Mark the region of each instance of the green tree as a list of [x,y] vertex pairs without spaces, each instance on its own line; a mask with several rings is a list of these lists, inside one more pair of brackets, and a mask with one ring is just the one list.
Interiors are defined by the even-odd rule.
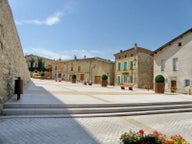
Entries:
[[29,71],[33,72],[35,69],[33,66],[34,66],[35,60],[36,59],[32,58],[29,60],[30,64]]
[[37,70],[39,71],[43,71],[44,73],[45,69],[45,65],[42,58],[38,58],[38,65]]

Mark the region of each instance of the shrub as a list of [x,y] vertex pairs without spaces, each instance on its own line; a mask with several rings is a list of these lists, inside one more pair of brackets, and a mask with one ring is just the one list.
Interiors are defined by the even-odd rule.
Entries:
[[105,74],[102,75],[102,80],[107,80],[108,78],[109,77]]
[[162,75],[157,75],[155,78],[155,82],[158,83],[164,83],[165,79]]
[[74,73],[72,76],[72,79],[76,79],[76,75]]
[[45,76],[45,73],[43,72],[42,71],[41,76]]

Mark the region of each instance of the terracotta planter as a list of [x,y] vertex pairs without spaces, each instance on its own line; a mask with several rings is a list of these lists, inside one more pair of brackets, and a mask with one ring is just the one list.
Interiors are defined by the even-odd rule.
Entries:
[[76,83],[76,79],[72,79],[72,83]]
[[101,83],[102,87],[107,87],[108,83],[108,81],[106,80],[102,80],[102,85]]
[[164,93],[165,85],[165,83],[155,83],[155,93]]
[[175,93],[177,89],[176,87],[171,87],[170,89],[172,93]]

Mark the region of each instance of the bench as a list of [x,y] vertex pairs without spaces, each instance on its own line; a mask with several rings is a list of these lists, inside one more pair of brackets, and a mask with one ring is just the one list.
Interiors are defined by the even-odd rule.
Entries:
[[128,90],[133,90],[133,88],[134,84],[132,83],[124,83],[120,85],[121,89],[125,89],[126,87],[130,89]]

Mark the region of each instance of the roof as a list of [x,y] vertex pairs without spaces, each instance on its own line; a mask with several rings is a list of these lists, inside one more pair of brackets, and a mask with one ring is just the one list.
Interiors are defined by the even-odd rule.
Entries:
[[92,60],[96,60],[105,62],[110,63],[115,63],[113,61],[105,59],[98,57],[93,57],[89,58],[77,58],[65,60],[59,59],[61,60],[55,60],[55,62],[60,62],[58,61],[64,62],[75,61],[79,61]]
[[[110,63],[115,63],[113,61],[106,59],[105,59],[98,57],[94,57],[90,58],[85,58],[77,59],[79,58],[75,59],[68,60],[70,61],[74,60],[78,61],[87,60],[97,60]],[[65,61],[65,60],[64,59],[64,61]]]
[[152,53],[152,55],[153,55],[165,48],[167,46],[179,39],[181,38],[190,32],[192,32],[192,28],[188,30],[183,33],[170,41],[163,45]]
[[[115,56],[122,53],[130,51],[135,50],[135,47],[133,47],[129,49],[122,51],[124,50],[120,50],[120,52],[113,55]],[[140,47],[136,47],[138,51],[139,50],[142,50],[148,53],[152,53],[152,51],[145,48]]]

